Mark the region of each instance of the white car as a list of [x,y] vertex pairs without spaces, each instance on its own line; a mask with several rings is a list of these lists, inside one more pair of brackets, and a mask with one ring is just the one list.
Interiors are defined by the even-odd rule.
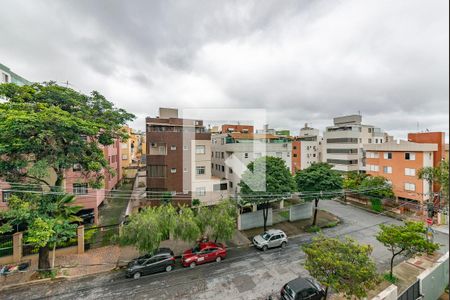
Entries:
[[283,231],[276,229],[272,229],[254,237],[253,239],[253,243],[256,248],[261,249],[265,251],[270,248],[279,247],[284,248],[287,246],[288,240],[287,236]]

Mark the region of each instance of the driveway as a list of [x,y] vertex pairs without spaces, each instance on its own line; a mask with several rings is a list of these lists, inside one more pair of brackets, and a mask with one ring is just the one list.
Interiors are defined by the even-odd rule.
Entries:
[[[274,249],[264,253],[251,248],[231,249],[228,258],[220,263],[213,263],[192,269],[177,268],[172,272],[143,277],[139,280],[125,279],[122,272],[110,273],[73,280],[56,282],[41,285],[27,286],[2,292],[2,299],[150,299],[228,299],[266,299],[268,295],[276,295],[284,283],[301,275],[308,275],[301,264],[304,258],[304,254],[299,247],[312,239],[312,233],[295,238],[291,238],[289,245],[285,250]],[[401,223],[396,220],[382,215],[378,215],[333,201],[321,201],[319,207],[331,212],[341,218],[343,222],[340,226],[326,230],[325,234],[329,236],[343,236],[348,235],[363,243],[370,244],[374,247],[373,256],[380,271],[387,270],[390,254],[375,238],[380,223]],[[438,232],[435,238],[437,242],[444,243],[441,252],[448,252],[448,236]]]

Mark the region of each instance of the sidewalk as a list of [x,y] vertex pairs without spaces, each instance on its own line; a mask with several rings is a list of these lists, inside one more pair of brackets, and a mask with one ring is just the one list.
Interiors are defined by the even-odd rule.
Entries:
[[434,230],[448,235],[449,233],[449,225],[447,224],[443,224],[445,225],[438,225],[432,226],[432,230],[433,228]]

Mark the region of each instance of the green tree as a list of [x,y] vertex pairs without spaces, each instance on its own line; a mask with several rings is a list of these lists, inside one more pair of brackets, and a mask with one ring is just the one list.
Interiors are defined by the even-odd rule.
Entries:
[[131,120],[135,117],[122,109],[116,108],[100,94],[94,91],[88,96],[69,88],[59,86],[54,83],[49,83],[20,86],[11,83],[0,85],[0,96],[6,97],[7,101],[0,104],[0,155],[2,159],[0,163],[0,177],[12,182],[27,180],[37,181],[53,189],[59,189],[62,185],[66,169],[71,168],[76,164],[80,165],[86,178],[90,178],[90,186],[95,187],[100,187],[104,177],[103,169],[111,170],[108,162],[105,158],[101,146],[111,145],[116,138],[127,138],[127,133],[121,129],[126,122]]
[[191,208],[184,206],[180,208],[175,220],[175,223],[173,231],[174,233],[174,237],[184,241],[190,241],[188,242],[196,241],[200,234],[200,230],[195,219],[195,215]]
[[[18,223],[25,225],[28,229],[25,235],[25,241],[38,247],[39,259],[38,267],[42,270],[48,270],[54,267],[55,248],[58,243],[64,242],[76,236],[77,222],[82,220],[75,215],[82,208],[78,206],[74,206],[75,196],[66,194],[49,194],[21,193],[20,196],[12,195],[8,201],[8,210],[0,213],[0,219],[6,221],[0,228],[0,233],[10,232]],[[50,247],[53,247],[53,257],[52,264],[50,267],[49,254]]]
[[419,169],[417,173],[417,176],[419,179],[427,181],[429,189],[428,194],[429,196],[428,201],[432,202],[434,197],[432,196],[434,195],[433,190],[433,185],[440,182],[439,181],[441,176],[440,168],[438,167],[424,167],[420,169]]
[[448,203],[449,195],[449,161],[447,160],[442,162],[441,162],[440,166],[439,179],[439,183],[441,187],[442,196],[444,200]]
[[316,226],[318,205],[320,199],[330,199],[336,196],[336,192],[342,190],[343,180],[341,174],[333,169],[331,165],[326,163],[314,163],[309,167],[296,173],[295,178],[297,185],[298,191],[305,194],[304,199],[309,200],[314,199],[315,205],[314,216],[312,226]]
[[229,199],[223,201],[214,207],[212,211],[212,220],[211,225],[212,234],[216,243],[218,239],[219,240],[227,241],[231,239],[236,229],[236,222],[237,212],[235,202]]
[[367,245],[360,245],[353,240],[347,237],[344,241],[334,238],[327,238],[322,235],[313,239],[312,243],[303,245],[303,249],[306,255],[305,267],[313,277],[326,287],[326,298],[328,294],[328,288],[331,288],[337,292],[342,293],[349,299],[354,296],[360,299],[367,296],[367,291],[375,287],[379,280],[376,270],[376,265],[370,257],[372,250],[371,246]]
[[343,188],[347,190],[355,190],[359,188],[362,182],[367,176],[366,174],[357,172],[358,171],[352,171],[347,173],[346,173],[344,178],[343,181]]
[[435,243],[431,242],[426,239],[426,228],[422,222],[405,222],[405,225],[396,225],[394,224],[390,225],[380,224],[380,230],[376,237],[392,254],[390,262],[390,273],[389,275],[392,280],[393,276],[393,266],[395,257],[401,254],[407,257],[411,257],[422,253],[426,253],[430,254],[439,249],[439,245]]
[[246,171],[242,175],[239,185],[241,189],[241,204],[255,204],[261,206],[263,210],[264,226],[264,231],[267,231],[267,224],[268,212],[270,207],[270,203],[284,198],[290,195],[291,192],[295,191],[295,183],[291,174],[285,163],[281,158],[268,156],[259,158],[249,164]]
[[368,196],[379,199],[390,198],[394,198],[394,193],[392,189],[392,185],[388,181],[387,179],[381,176],[366,176],[362,181],[359,188],[361,193],[367,194]]

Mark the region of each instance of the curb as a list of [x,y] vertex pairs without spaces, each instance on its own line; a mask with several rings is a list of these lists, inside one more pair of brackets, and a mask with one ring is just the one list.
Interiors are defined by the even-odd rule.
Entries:
[[389,217],[395,219],[399,221],[403,221],[406,220],[399,216],[387,214],[384,212],[379,213],[372,210],[371,209],[356,205],[350,202],[345,202],[341,200],[335,200],[341,204],[346,205],[363,210],[371,213],[377,215],[383,214],[384,216]]
[[22,283],[13,284],[5,286],[0,287],[0,291],[21,287],[25,285],[30,286],[48,282],[53,281],[57,282],[58,281],[64,281],[68,279],[62,276],[60,277],[50,278],[46,278],[42,279],[34,280]]

